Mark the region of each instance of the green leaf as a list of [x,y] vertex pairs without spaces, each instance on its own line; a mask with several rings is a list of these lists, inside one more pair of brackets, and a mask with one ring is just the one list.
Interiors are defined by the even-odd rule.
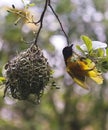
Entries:
[[106,48],[106,56],[108,56],[108,48]]
[[4,77],[0,77],[0,84],[4,82],[6,79]]
[[80,52],[85,53],[85,51],[78,45],[76,45],[76,47]]
[[82,35],[81,38],[86,46],[87,48],[88,53],[89,53],[93,50],[92,45],[92,40],[88,37],[84,35]]
[[24,4],[24,0],[21,0],[23,4]]
[[98,57],[103,57],[104,55],[104,50],[100,48],[99,48],[97,53]]
[[101,63],[101,64],[103,72],[107,72],[108,70],[108,60],[104,61]]
[[35,3],[32,3],[28,5],[31,7],[35,6]]

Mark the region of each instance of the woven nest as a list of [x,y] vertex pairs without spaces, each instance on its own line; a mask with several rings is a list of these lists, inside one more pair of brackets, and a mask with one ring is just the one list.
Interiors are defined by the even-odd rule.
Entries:
[[48,63],[46,58],[44,57],[42,52],[38,46],[36,45],[32,45],[32,46],[25,51],[26,52],[21,52],[20,54],[15,57],[5,65],[5,75],[6,79],[4,95],[5,96],[8,94],[12,96],[13,98],[21,100],[30,100],[31,96],[33,98],[33,102],[39,102],[42,95],[45,87],[48,83],[51,77],[51,69]]

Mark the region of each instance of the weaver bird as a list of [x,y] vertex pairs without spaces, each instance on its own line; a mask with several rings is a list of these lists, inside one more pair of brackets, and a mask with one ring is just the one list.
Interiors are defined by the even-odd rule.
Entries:
[[63,49],[63,54],[66,66],[66,69],[69,74],[76,83],[82,87],[86,89],[88,89],[88,86],[86,82],[87,77],[91,79],[97,83],[97,84],[101,84],[103,83],[103,79],[100,72],[97,69],[94,62],[91,59],[82,57],[78,55],[74,52],[72,48],[73,47],[73,43],[71,46],[68,46]]

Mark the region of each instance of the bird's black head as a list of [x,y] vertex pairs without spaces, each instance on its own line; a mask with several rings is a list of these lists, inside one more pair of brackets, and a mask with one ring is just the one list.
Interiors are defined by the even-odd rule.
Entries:
[[72,56],[73,50],[72,52],[72,48],[73,44],[70,46],[68,46],[64,48],[62,52],[65,60],[65,63],[69,57]]

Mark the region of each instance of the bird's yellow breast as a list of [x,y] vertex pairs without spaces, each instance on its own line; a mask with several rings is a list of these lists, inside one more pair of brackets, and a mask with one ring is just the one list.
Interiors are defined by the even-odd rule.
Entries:
[[95,63],[91,61],[91,60],[87,58],[88,59],[74,59],[73,57],[69,57],[71,58],[68,58],[67,63],[67,71],[76,83],[85,88],[86,88],[84,84],[85,84],[86,80],[86,77],[88,77],[95,81],[97,84],[101,84],[103,83],[103,79],[101,75],[101,73],[99,73],[95,66]]

